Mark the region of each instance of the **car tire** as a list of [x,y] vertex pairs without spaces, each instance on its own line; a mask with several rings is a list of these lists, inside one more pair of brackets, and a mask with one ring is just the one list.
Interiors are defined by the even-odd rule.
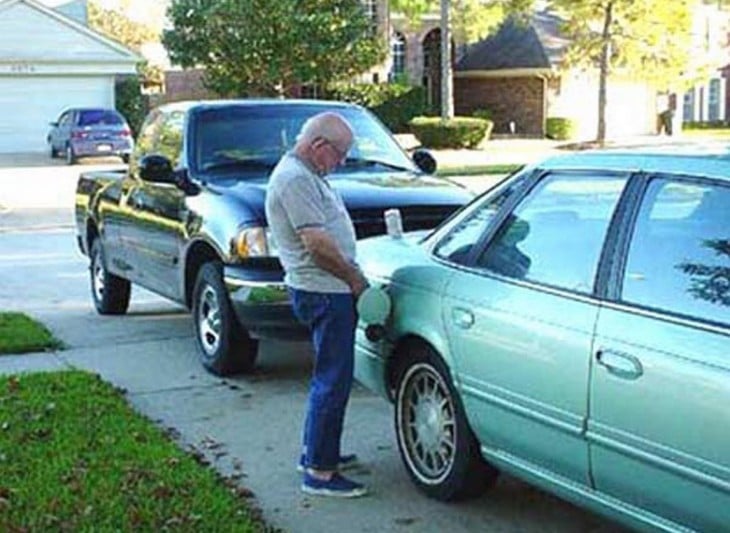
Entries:
[[50,150],[49,149],[51,159],[54,159],[58,157],[58,154],[52,143],[51,144],[49,140],[49,144]]
[[206,369],[215,375],[224,376],[251,371],[255,365],[258,351],[258,341],[250,337],[248,333],[239,323],[234,313],[223,282],[221,265],[216,262],[210,262],[203,265],[199,271],[193,291],[192,306],[194,329],[201,362]]
[[122,154],[121,157],[122,162],[125,164],[129,164],[130,158],[130,154]]
[[412,346],[398,374],[395,399],[395,428],[400,455],[411,479],[417,487],[429,497],[443,501],[455,501],[477,496],[496,482],[499,472],[482,458],[477,440],[468,424],[460,398],[451,382],[450,374],[440,357],[427,345]]
[[65,151],[66,163],[69,165],[73,165],[77,163],[78,159],[73,150],[72,145],[68,144]]
[[92,242],[90,257],[90,278],[92,298],[97,312],[103,315],[118,315],[126,313],[129,305],[131,290],[130,282],[109,272],[106,268],[103,247],[98,237]]

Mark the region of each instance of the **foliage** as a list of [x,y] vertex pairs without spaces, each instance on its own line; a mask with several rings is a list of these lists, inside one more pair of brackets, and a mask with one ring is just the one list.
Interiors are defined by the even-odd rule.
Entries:
[[148,111],[148,107],[147,98],[141,93],[141,81],[139,76],[134,75],[118,78],[115,87],[115,96],[116,108],[126,119],[132,131],[133,136],[136,138],[140,128]]
[[330,85],[327,90],[327,97],[336,100],[341,100],[358,104],[368,108],[394,133],[408,132],[408,124],[414,117],[424,114],[427,106],[425,88],[421,86],[413,86],[402,84],[375,84],[341,83]]
[[16,354],[58,349],[62,347],[62,343],[53,336],[46,327],[23,314],[2,312],[0,316],[0,354]]
[[730,268],[723,266],[730,257],[730,240],[722,239],[710,239],[703,241],[703,246],[713,250],[715,255],[720,257],[718,264],[712,265],[697,263],[683,263],[678,267],[692,278],[692,283],[689,291],[695,298],[724,306],[730,306]]
[[492,126],[491,121],[470,117],[457,117],[445,120],[435,117],[415,117],[409,125],[412,132],[423,146],[434,149],[451,148],[476,148],[485,138]]
[[343,81],[363,72],[382,61],[386,53],[385,43],[381,36],[375,34],[359,0],[225,0],[173,0],[167,12],[173,28],[164,32],[163,41],[173,61],[184,67],[206,67],[205,83],[207,87],[222,95],[230,96],[287,94],[292,87],[301,84],[322,84],[333,81]]
[[251,494],[230,481],[223,483],[211,469],[203,468],[179,448],[154,424],[134,412],[118,391],[97,376],[85,372],[74,371],[4,376],[0,383],[0,531],[262,531],[265,526],[257,520],[241,498]]
[[491,110],[484,108],[480,108],[482,109],[477,109],[471,112],[473,117],[491,121],[493,118],[493,114]]
[[575,122],[569,118],[561,117],[548,117],[546,120],[546,134],[547,138],[555,140],[567,140],[573,138],[576,128]]
[[521,164],[496,164],[492,165],[460,166],[450,167],[444,167],[440,166],[436,173],[438,177],[469,176],[506,175],[514,173],[525,166]]
[[[123,14],[121,10],[105,9],[95,1],[88,2],[88,25],[93,29],[139,53],[142,44],[153,42],[158,42],[160,37],[158,32],[152,27],[131,20]],[[126,1],[122,7],[129,3]]]
[[685,122],[681,125],[683,130],[712,130],[717,129],[722,130],[729,129],[730,125],[725,121],[720,120],[716,121],[698,122],[691,121]]
[[597,141],[604,142],[606,134],[607,78],[618,69],[624,74],[652,83],[662,89],[670,88],[678,83],[689,68],[692,51],[692,14],[698,0],[677,0],[670,2],[663,0],[550,0],[550,4],[565,20],[562,31],[571,42],[565,58],[565,66],[583,66],[598,67],[600,72],[599,89],[599,115]]

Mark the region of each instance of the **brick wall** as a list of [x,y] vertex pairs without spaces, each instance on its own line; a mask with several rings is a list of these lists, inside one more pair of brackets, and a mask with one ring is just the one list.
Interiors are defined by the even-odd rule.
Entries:
[[509,124],[511,120],[515,122],[516,134],[542,137],[544,133],[544,84],[542,79],[534,77],[516,77],[512,78],[454,78],[454,91],[455,111],[457,115],[468,116],[476,109],[489,109],[495,122],[494,133],[510,133]]
[[165,71],[165,91],[160,97],[165,103],[185,100],[208,99],[216,98],[215,94],[205,88],[202,81],[203,73],[203,69],[189,69],[191,70],[173,71]]

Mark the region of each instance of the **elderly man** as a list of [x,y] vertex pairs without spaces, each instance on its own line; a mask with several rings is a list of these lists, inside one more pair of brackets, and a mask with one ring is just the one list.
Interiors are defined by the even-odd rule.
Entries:
[[355,300],[368,285],[355,261],[355,231],[348,213],[339,195],[330,186],[324,177],[344,161],[353,141],[352,129],[343,117],[336,113],[326,112],[310,118],[304,125],[293,150],[283,156],[271,175],[266,202],[266,215],[275,241],[278,247],[295,315],[311,332],[315,355],[299,468],[303,473],[302,490],[307,493],[327,496],[356,497],[367,494],[364,486],[342,476],[340,470],[356,465],[357,458],[353,455],[341,455],[340,447],[344,416],[353,380],[354,340],[356,325]]

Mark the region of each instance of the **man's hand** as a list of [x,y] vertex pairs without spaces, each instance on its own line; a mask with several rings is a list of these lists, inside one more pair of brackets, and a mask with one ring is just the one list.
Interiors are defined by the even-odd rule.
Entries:
[[334,240],[323,230],[319,228],[307,228],[298,231],[307,250],[311,255],[316,265],[347,283],[356,299],[368,287],[368,283],[359,269],[344,257]]

